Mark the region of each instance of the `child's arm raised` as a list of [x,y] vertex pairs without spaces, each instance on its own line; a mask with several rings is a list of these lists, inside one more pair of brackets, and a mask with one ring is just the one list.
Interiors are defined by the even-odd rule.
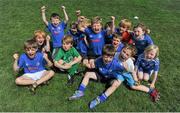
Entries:
[[112,27],[111,25],[110,30],[107,31],[107,35],[113,34],[115,31],[115,17],[113,16],[111,16]]
[[43,56],[47,63],[47,66],[50,67],[54,64],[48,59],[48,55],[45,53],[44,52]]
[[48,26],[48,22],[46,18],[45,11],[46,11],[46,7],[44,6],[42,6],[41,9],[42,19],[46,26]]
[[46,52],[50,52],[50,39],[51,39],[49,35],[47,35],[46,38]]
[[13,68],[14,72],[18,72],[19,70],[18,62],[19,56],[16,52],[13,56],[14,60]]
[[65,6],[61,6],[62,9],[65,17],[65,21],[63,22],[67,23],[69,20],[68,16],[65,9]]

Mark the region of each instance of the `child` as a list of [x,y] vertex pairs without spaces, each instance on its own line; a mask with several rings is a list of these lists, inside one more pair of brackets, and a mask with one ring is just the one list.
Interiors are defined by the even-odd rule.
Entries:
[[86,41],[86,37],[83,33],[79,31],[77,27],[79,25],[75,22],[74,21],[71,25],[70,31],[69,29],[67,33],[67,34],[72,36],[73,38],[73,43],[74,41],[73,45],[84,59],[87,55],[87,48]]
[[90,102],[90,109],[92,109],[97,105],[100,103],[104,102],[119,86],[121,83],[121,78],[123,77],[115,72],[120,71],[118,70],[123,71],[124,69],[123,64],[118,62],[118,60],[113,58],[114,56],[115,50],[113,46],[109,45],[105,45],[103,49],[103,54],[101,57],[97,58],[93,65],[92,65],[91,69],[94,68],[96,69],[93,71],[86,72],[84,77],[78,89],[73,95],[74,96],[69,97],[69,100],[72,100],[77,99],[83,96],[84,96],[84,92],[88,84],[90,79],[96,80],[98,81],[102,81],[106,83],[107,83],[112,80],[112,85],[103,93],[94,100]]
[[148,81],[152,74],[154,73],[154,77],[151,84],[150,85],[151,88],[154,88],[155,86],[155,84],[157,77],[159,69],[160,62],[159,61],[158,57],[159,53],[159,49],[158,46],[154,45],[149,45],[145,50],[143,54],[139,55],[139,56],[135,65],[135,72],[137,73],[139,80],[143,80]]
[[123,42],[122,44],[121,42],[122,36],[118,35],[119,34],[114,34],[113,36],[112,45],[115,49],[116,51],[114,57],[117,58],[118,58],[119,55],[121,51],[124,46]]
[[132,24],[130,20],[126,19],[122,19],[119,24],[119,28],[115,28],[115,33],[116,33],[122,36],[122,40],[120,40],[124,43],[131,44],[133,43],[131,35],[129,32],[131,28]]
[[80,63],[82,58],[77,51],[73,46],[73,40],[72,36],[68,35],[65,35],[65,36],[62,41],[63,45],[62,44],[62,48],[60,48],[55,58],[54,65],[58,68],[63,71],[66,70],[68,73],[68,85],[71,85],[73,83],[74,79],[74,75],[77,71],[79,65],[77,64]]
[[134,70],[134,64],[132,59],[131,59],[135,54],[136,51],[134,47],[127,45],[122,49],[122,50],[119,56],[119,60],[120,62],[124,62],[127,64],[125,65],[126,71],[123,72],[123,81],[121,82],[126,81],[127,84],[131,89],[136,90],[142,91],[147,93],[150,94],[152,101],[155,102],[159,100],[160,96],[158,90],[153,87],[151,87],[149,88],[143,85],[139,85],[138,82],[138,80],[136,74]]
[[50,52],[50,37],[48,34],[47,36],[45,32],[40,30],[36,30],[34,33],[34,40],[37,42],[38,46],[38,51],[44,53],[45,52],[46,53]]
[[90,27],[86,27],[86,26],[83,27],[79,26],[79,30],[85,33],[87,37],[88,45],[89,43],[88,48],[89,46],[88,53],[88,59],[86,59],[83,61],[85,65],[88,64],[90,64],[91,66],[91,64],[95,58],[96,58],[102,55],[102,50],[104,46],[105,41],[104,43],[105,36],[106,34],[110,34],[111,31],[108,31],[102,30],[102,21],[100,17],[94,17],[92,20],[91,25]]
[[[112,34],[107,35],[106,33],[105,40],[105,44],[112,44],[113,36],[113,34]],[[113,23],[114,22],[110,21],[108,23],[107,21],[104,27],[105,31],[106,29],[107,31],[112,29]]]
[[153,44],[153,42],[151,38],[148,34],[149,29],[147,29],[145,25],[141,23],[138,24],[138,25],[134,27],[134,32],[132,37],[133,41],[133,42],[135,45],[137,49],[136,59],[140,54],[142,54],[143,53],[146,47]]
[[64,6],[61,6],[62,9],[65,17],[65,21],[61,21],[60,18],[60,16],[56,13],[52,13],[51,18],[50,16],[51,22],[48,22],[46,18],[45,13],[46,8],[47,7],[43,6],[41,8],[42,17],[43,21],[47,27],[49,31],[51,34],[53,44],[53,48],[52,57],[54,60],[55,55],[60,47],[62,46],[62,39],[64,36],[64,30],[66,27],[66,25],[68,21],[68,17]]
[[48,59],[47,54],[43,53],[37,52],[38,48],[38,46],[36,42],[32,39],[31,40],[27,40],[24,44],[25,53],[22,54],[19,59],[19,57],[18,54],[14,54],[13,56],[15,60],[13,66],[14,71],[17,72],[22,68],[24,70],[24,74],[21,76],[17,78],[16,77],[15,83],[18,85],[32,85],[31,91],[32,90],[34,92],[37,86],[47,81],[54,76],[54,72],[51,70],[47,71],[45,68],[46,63],[48,67],[49,66],[52,66],[52,62]]

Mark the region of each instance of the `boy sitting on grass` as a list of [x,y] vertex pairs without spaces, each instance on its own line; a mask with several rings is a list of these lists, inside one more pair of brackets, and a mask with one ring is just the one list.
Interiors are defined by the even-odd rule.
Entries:
[[54,71],[50,70],[48,72],[45,68],[45,64],[46,65],[50,67],[53,65],[51,61],[48,58],[47,54],[39,52],[37,52],[38,48],[38,44],[32,39],[31,40],[27,40],[24,44],[25,53],[23,53],[19,58],[19,55],[17,53],[13,55],[13,57],[15,60],[13,65],[13,69],[16,73],[17,72],[22,68],[24,70],[24,74],[21,76],[16,78],[15,83],[18,85],[32,85],[31,90],[32,91],[34,92],[37,86],[47,81],[54,76]]
[[71,85],[72,84],[74,80],[74,76],[77,71],[82,58],[78,52],[73,46],[73,40],[72,36],[68,35],[65,35],[65,36],[62,41],[62,48],[60,48],[56,56],[55,55],[54,63],[55,67],[59,68],[62,71],[67,71],[68,73],[68,85]]
[[77,99],[83,96],[84,96],[84,92],[88,84],[90,79],[91,79],[103,82],[108,83],[111,81],[112,81],[112,83],[110,87],[105,90],[107,91],[104,92],[94,100],[90,102],[90,104],[89,108],[92,109],[97,105],[100,103],[104,102],[120,85],[121,84],[121,80],[122,76],[116,72],[120,71],[118,70],[123,71],[124,69],[124,67],[122,63],[119,63],[117,59],[114,59],[114,55],[115,51],[114,47],[110,45],[105,45],[105,46],[103,49],[103,55],[95,60],[95,61],[92,66],[92,70],[93,68],[94,70],[86,72],[82,81],[78,89],[73,95],[74,96],[69,97],[69,100],[72,100]]

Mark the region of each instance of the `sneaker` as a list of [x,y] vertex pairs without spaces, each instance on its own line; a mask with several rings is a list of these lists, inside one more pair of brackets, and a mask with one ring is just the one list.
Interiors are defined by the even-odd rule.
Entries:
[[100,100],[97,96],[97,98],[90,102],[89,108],[91,109],[95,108],[99,103],[100,105]]
[[74,82],[74,77],[70,77],[72,78],[68,79],[67,84],[68,85],[72,85]]
[[157,102],[160,98],[160,94],[157,89],[153,89],[153,90],[150,94],[151,99],[153,102]]
[[84,97],[84,92],[78,90],[74,92],[76,93],[73,94],[73,96],[69,97],[69,100],[75,100],[81,98],[83,95]]

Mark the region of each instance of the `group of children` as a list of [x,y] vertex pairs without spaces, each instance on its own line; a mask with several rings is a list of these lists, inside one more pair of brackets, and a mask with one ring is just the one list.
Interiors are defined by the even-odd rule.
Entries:
[[[154,45],[152,39],[148,34],[150,31],[144,24],[140,23],[131,30],[132,24],[130,20],[126,19],[122,19],[119,24],[118,28],[115,27],[115,17],[111,15],[111,20],[105,24],[105,27],[103,27],[101,18],[97,16],[92,19],[91,20],[84,16],[82,16],[80,10],[76,11],[77,20],[71,23],[69,28],[67,32],[65,32],[69,19],[64,6],[61,7],[63,11],[65,18],[64,22],[57,13],[52,13],[49,21],[47,21],[45,13],[46,11],[46,7],[42,5],[41,9],[42,19],[46,26],[50,34],[50,36],[43,31],[39,30],[35,31],[32,39],[25,41],[24,46],[25,53],[19,56],[16,52],[13,56],[15,60],[14,61],[13,68],[16,72],[23,68],[24,74],[21,76],[16,78],[15,83],[18,85],[30,85],[32,91],[35,91],[36,87],[41,84],[46,82],[53,77],[55,72],[57,69],[64,72],[67,72],[68,78],[68,84],[72,84],[74,80],[74,75],[78,73],[78,68],[86,67],[85,73],[81,82],[78,88],[73,95],[69,97],[69,100],[73,100],[81,98],[85,94],[85,90],[88,84],[91,79],[109,84],[108,88],[93,100],[90,102],[89,107],[91,109],[95,108],[99,103],[105,102],[110,95],[124,82],[132,89],[142,91],[148,93],[154,102],[158,101],[160,97],[159,93],[155,87],[156,82],[159,69],[159,59],[158,61],[159,50],[158,46]],[[150,82],[150,86],[148,87],[139,83],[143,80]],[[49,66],[50,68],[48,71],[45,66]],[[150,80],[151,76],[153,76],[152,82]],[[51,47],[50,40],[53,42]]]

